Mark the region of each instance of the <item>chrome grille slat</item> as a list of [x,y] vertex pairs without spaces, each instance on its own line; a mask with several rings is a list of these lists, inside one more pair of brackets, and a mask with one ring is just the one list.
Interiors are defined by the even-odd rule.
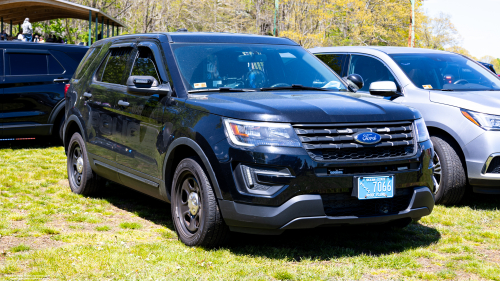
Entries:
[[[293,126],[303,145],[313,159],[319,161],[337,161],[371,159],[378,159],[397,158],[410,156],[416,154],[416,143],[414,138],[412,122],[394,122],[390,123],[341,124],[295,124]],[[356,143],[354,139],[354,134],[363,132],[377,132],[381,137],[381,142],[374,145],[367,145]]]

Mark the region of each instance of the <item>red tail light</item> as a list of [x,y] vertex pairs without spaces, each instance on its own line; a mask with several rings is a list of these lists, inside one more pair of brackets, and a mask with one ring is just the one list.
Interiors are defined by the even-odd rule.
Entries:
[[69,90],[70,85],[71,84],[65,84],[64,95],[66,99],[68,88]]

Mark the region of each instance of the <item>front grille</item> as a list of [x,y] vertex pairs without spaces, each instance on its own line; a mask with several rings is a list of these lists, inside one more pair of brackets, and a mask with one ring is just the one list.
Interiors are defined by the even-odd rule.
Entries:
[[493,158],[493,160],[491,161],[487,171],[487,173],[493,173],[500,174],[500,156],[496,156],[498,157]]
[[[317,161],[335,161],[396,158],[411,156],[416,153],[416,143],[413,132],[413,126],[411,122],[393,122],[391,123],[342,124],[312,124],[294,125],[295,131],[299,137],[304,147],[312,158]],[[362,132],[374,132],[381,135],[381,141],[373,145],[367,145],[354,142],[354,134]]]
[[373,216],[396,214],[408,208],[413,194],[413,188],[401,188],[396,190],[396,194],[392,198],[361,200],[351,196],[351,193],[341,193],[321,194],[325,213],[328,216],[358,216],[356,217]]

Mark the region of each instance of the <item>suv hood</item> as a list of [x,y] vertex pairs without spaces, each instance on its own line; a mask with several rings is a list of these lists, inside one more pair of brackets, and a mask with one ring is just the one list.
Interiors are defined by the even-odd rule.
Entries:
[[278,91],[274,92],[248,92],[205,94],[190,94],[185,105],[195,109],[226,117],[245,120],[283,122],[295,123],[364,122],[413,120],[421,117],[420,112],[390,101],[364,94],[347,93],[343,94],[329,92],[307,91]]
[[477,112],[489,114],[499,115],[500,101],[500,91],[484,91],[462,92],[452,92],[430,91],[430,99],[432,102],[444,104],[461,108]]

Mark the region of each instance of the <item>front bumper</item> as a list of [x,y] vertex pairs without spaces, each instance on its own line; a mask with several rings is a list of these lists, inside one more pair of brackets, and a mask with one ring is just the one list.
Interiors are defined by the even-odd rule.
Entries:
[[485,131],[484,133],[466,145],[465,152],[469,182],[473,187],[475,192],[492,194],[493,193],[500,194],[500,174],[496,173],[486,173],[486,164],[490,156],[500,153],[500,142],[497,141],[500,139],[500,131]]
[[290,229],[306,229],[321,226],[351,225],[362,224],[375,224],[386,223],[397,220],[407,218],[417,219],[430,214],[434,206],[434,196],[428,187],[416,187],[413,191],[413,195],[407,208],[396,214],[376,216],[359,217],[353,216],[340,216],[338,217],[326,216],[321,195],[314,194],[299,195],[292,198],[280,206],[276,207],[252,205],[239,203],[233,201],[219,200],[219,205],[225,221],[232,231],[246,233],[275,235],[280,234],[284,231]]

